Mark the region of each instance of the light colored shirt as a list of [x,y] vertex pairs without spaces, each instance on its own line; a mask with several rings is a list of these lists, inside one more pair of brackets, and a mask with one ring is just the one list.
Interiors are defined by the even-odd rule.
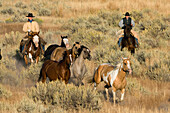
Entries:
[[39,26],[37,22],[36,21],[32,21],[30,24],[30,22],[26,22],[23,27],[23,31],[26,32],[30,31],[35,32],[39,32]]

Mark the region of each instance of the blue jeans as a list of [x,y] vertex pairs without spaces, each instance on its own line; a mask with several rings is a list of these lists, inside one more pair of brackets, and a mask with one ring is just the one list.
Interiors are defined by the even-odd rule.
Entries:
[[[120,47],[121,42],[123,38],[124,37],[120,37],[119,40],[118,44]],[[138,40],[135,36],[135,39],[138,46]]]
[[43,51],[45,51],[45,45],[41,44]]
[[118,43],[119,47],[120,46],[121,42],[123,38],[124,37],[120,37]]

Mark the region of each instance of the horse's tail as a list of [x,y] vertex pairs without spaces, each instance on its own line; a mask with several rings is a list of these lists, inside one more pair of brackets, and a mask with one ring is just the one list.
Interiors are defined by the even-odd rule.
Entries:
[[95,79],[94,79],[96,71],[98,71],[98,67],[97,67],[94,72],[93,74],[93,78],[89,79],[88,82],[89,83],[92,85],[95,81]]

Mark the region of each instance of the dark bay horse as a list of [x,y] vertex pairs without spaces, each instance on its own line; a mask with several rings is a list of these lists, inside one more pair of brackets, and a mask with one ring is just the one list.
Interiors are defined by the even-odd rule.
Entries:
[[113,100],[115,105],[116,92],[117,90],[121,90],[121,101],[123,100],[125,91],[125,87],[127,83],[126,80],[126,72],[129,72],[130,75],[132,72],[130,60],[129,58],[122,58],[122,61],[116,66],[110,65],[112,64],[106,63],[102,64],[97,67],[94,73],[93,80],[95,90],[96,88],[100,82],[104,81],[106,85],[105,84],[105,89],[107,98],[108,100],[108,88],[110,87],[112,88],[113,96]]
[[131,33],[131,28],[132,30],[131,25],[127,25],[126,23],[124,30],[124,36],[121,42],[121,52],[125,46],[126,47],[127,47],[130,52],[131,50],[131,54],[134,54],[135,52],[135,47],[136,43],[135,38]]
[[[57,47],[59,48],[55,48],[55,51],[54,49],[51,55],[51,58],[50,59],[55,61],[59,61],[63,59],[63,55],[64,51],[68,50],[67,49],[64,47]],[[73,58],[74,61],[78,56],[80,54],[79,51],[81,47],[80,43],[79,42],[75,42],[73,45],[72,49],[69,50],[72,54]]]
[[44,56],[46,59],[50,59],[50,57],[52,53],[56,48],[61,47],[68,48],[69,46],[69,44],[67,36],[61,36],[61,45],[53,44],[49,46],[46,50],[44,54]]
[[42,77],[42,81],[43,83],[45,82],[47,77],[48,77],[50,81],[55,80],[60,80],[65,82],[65,84],[67,84],[70,77],[70,66],[72,62],[72,56],[70,52],[69,51],[65,51],[64,53],[64,57],[63,60],[59,61],[60,62],[50,60],[46,60],[43,65],[41,69],[40,74],[38,81],[40,81]]
[[24,45],[27,46],[27,50],[25,50],[27,54],[24,54],[24,58],[26,65],[28,64],[27,57],[28,55],[28,57],[32,63],[33,63],[35,59],[36,63],[38,63],[40,54],[41,46],[40,48],[41,44],[41,43],[39,39],[40,37],[39,36],[39,32],[35,32],[31,33],[31,36],[29,36],[28,42],[29,40],[28,45]]
[[91,60],[90,50],[86,47],[82,45],[80,50],[80,54],[79,56],[75,61],[71,67],[71,76],[72,76],[70,81],[73,82],[76,86],[80,86],[78,85],[83,84],[82,81],[86,72],[87,72],[87,70],[86,66],[84,62],[85,59]]

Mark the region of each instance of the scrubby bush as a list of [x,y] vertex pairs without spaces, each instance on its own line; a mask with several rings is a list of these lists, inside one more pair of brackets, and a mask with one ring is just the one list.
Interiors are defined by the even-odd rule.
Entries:
[[147,90],[149,89],[147,89],[141,85],[138,81],[139,80],[132,78],[134,79],[130,78],[127,78],[127,84],[126,88],[128,92],[132,95],[135,95],[137,93],[147,94],[152,93]]
[[15,10],[12,8],[8,8],[1,10],[2,15],[3,14],[7,14],[12,15],[15,13]]
[[5,89],[5,87],[0,84],[0,98],[9,98],[12,94],[9,90]]
[[22,2],[20,1],[16,3],[15,6],[16,7],[21,8],[25,9],[23,8],[27,8],[27,6]]
[[2,4],[0,0],[0,7],[2,7]]
[[43,22],[43,20],[39,18],[35,18],[34,20],[39,24],[42,24]]
[[35,102],[40,101],[41,101],[46,104],[51,104],[55,106],[60,106],[64,109],[68,110],[69,109],[75,109],[86,108],[90,110],[97,110],[101,108],[101,103],[100,96],[97,92],[92,89],[91,88],[82,86],[80,87],[73,86],[72,84],[66,86],[63,82],[57,81],[55,82],[51,82],[47,84],[39,83],[37,84],[36,88],[34,87],[28,90],[28,96],[34,100]]
[[18,32],[16,32],[16,33],[12,31],[12,32],[8,34],[6,33],[4,38],[3,41],[3,45],[11,46],[16,45],[19,43],[22,38],[22,35]]
[[13,109],[12,108],[10,104],[0,101],[0,112],[4,113],[5,112],[11,112],[9,111],[13,110],[13,113],[14,111],[14,109]]
[[50,16],[51,14],[51,10],[44,8],[40,9],[38,12],[39,16]]
[[34,112],[37,106],[36,105],[34,101],[30,99],[26,98],[23,98],[19,104],[17,108],[18,113],[19,112],[23,112],[30,113]]

